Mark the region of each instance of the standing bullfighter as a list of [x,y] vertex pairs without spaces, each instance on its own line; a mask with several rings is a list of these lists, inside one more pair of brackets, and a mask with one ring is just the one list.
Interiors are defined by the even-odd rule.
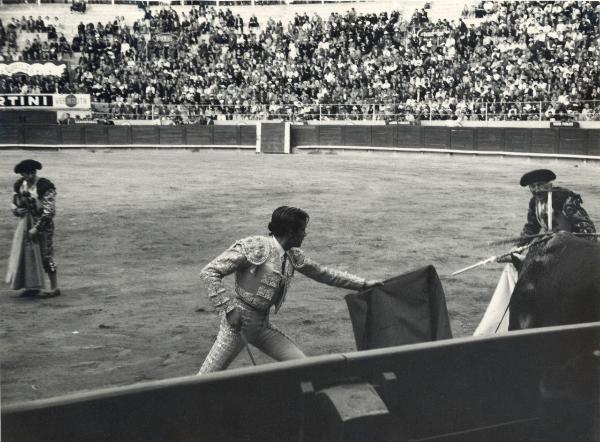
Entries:
[[[50,180],[37,175],[37,171],[42,169],[42,163],[32,159],[26,159],[17,164],[14,169],[14,173],[22,175],[14,184],[14,191],[12,209],[14,215],[21,218],[26,218],[27,223],[26,240],[36,241],[39,245],[43,267],[49,278],[50,284],[50,291],[42,292],[46,296],[57,296],[61,294],[58,288],[57,268],[54,256],[54,218],[56,207],[56,187]],[[24,242],[16,242],[11,253],[11,259],[20,256],[22,251],[18,249],[24,247]],[[26,262],[22,265],[33,266],[33,262]],[[13,267],[17,268],[17,262]]]

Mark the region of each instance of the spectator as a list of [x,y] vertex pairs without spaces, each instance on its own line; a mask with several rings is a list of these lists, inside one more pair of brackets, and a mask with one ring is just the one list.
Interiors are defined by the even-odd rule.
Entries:
[[84,0],[73,0],[70,9],[73,12],[78,12],[83,14],[85,13],[87,8],[86,1]]
[[61,124],[70,125],[75,124],[75,120],[69,113],[65,113],[63,118],[60,121],[59,119],[59,124]]

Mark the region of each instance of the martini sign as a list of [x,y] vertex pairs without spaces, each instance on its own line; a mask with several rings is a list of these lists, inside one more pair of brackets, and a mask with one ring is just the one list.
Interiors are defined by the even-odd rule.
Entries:
[[57,110],[60,109],[68,109],[87,110],[91,109],[91,104],[90,95],[86,94],[0,94],[0,109],[15,108],[45,108]]

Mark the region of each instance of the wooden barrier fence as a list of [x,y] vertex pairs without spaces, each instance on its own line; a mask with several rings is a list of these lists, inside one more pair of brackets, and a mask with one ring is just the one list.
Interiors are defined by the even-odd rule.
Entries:
[[588,156],[596,156],[600,158],[600,129],[551,128],[545,129],[513,128],[466,128],[431,126],[403,126],[399,125],[379,126],[326,125],[310,126],[292,126],[291,145],[296,148],[308,148],[325,146],[367,148],[371,147],[394,148],[475,152],[503,152],[507,153]]
[[2,439],[9,441],[184,441],[299,441],[322,440],[328,425],[328,411],[318,399],[319,391],[342,385],[355,385],[358,381],[373,386],[389,412],[378,428],[380,436],[361,440],[510,441],[598,440],[600,341],[600,322],[529,330],[482,338],[463,338],[319,357],[146,383],[6,406],[2,407]]
[[[600,129],[558,128],[537,129],[527,128],[486,128],[427,126],[329,124],[325,125],[291,125],[290,136],[292,149],[329,148],[411,150],[512,154],[519,155],[543,155],[600,159]],[[27,147],[73,148],[91,146],[120,147],[158,147],[163,148],[178,147],[234,147],[255,149],[257,133],[255,124],[202,126],[198,125],[164,126],[133,126],[87,124],[67,125],[45,124],[0,124],[0,148]]]
[[158,147],[162,148],[191,146],[240,147],[256,147],[256,129],[254,125],[219,125],[215,126],[195,125],[167,126],[141,125],[110,125],[88,124],[65,125],[47,124],[1,124],[0,129],[0,146],[9,147],[25,147],[29,146],[44,147],[76,148],[90,146],[123,147]]

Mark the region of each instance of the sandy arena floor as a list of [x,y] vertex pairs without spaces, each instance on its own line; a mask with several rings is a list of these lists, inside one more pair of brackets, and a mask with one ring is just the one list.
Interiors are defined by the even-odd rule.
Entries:
[[[271,211],[279,205],[297,205],[312,215],[304,248],[314,259],[371,278],[386,278],[433,263],[443,280],[454,336],[470,336],[482,316],[502,268],[496,263],[452,278],[447,276],[453,271],[508,249],[488,246],[487,241],[518,235],[524,223],[529,193],[517,184],[522,173],[538,167],[549,167],[559,175],[556,183],[582,194],[585,206],[598,226],[600,222],[600,164],[569,161],[407,154],[348,153],[267,156],[241,151],[75,150],[71,151],[4,151],[0,157],[0,197],[5,207],[0,218],[0,268],[5,270],[16,219],[10,213],[14,165],[23,158],[36,158],[45,165],[40,175],[50,178],[59,188],[56,241],[61,297],[46,300],[21,297],[4,285],[0,291],[1,391],[3,403],[50,397],[78,391],[195,374],[215,338],[218,320],[196,275],[202,266],[237,239],[248,235],[265,233]],[[354,339],[344,299],[346,291],[319,285],[298,274],[285,305],[272,321],[286,331],[310,356],[354,350]],[[250,365],[248,354],[242,354],[231,367]],[[271,362],[260,354],[258,363]]]

